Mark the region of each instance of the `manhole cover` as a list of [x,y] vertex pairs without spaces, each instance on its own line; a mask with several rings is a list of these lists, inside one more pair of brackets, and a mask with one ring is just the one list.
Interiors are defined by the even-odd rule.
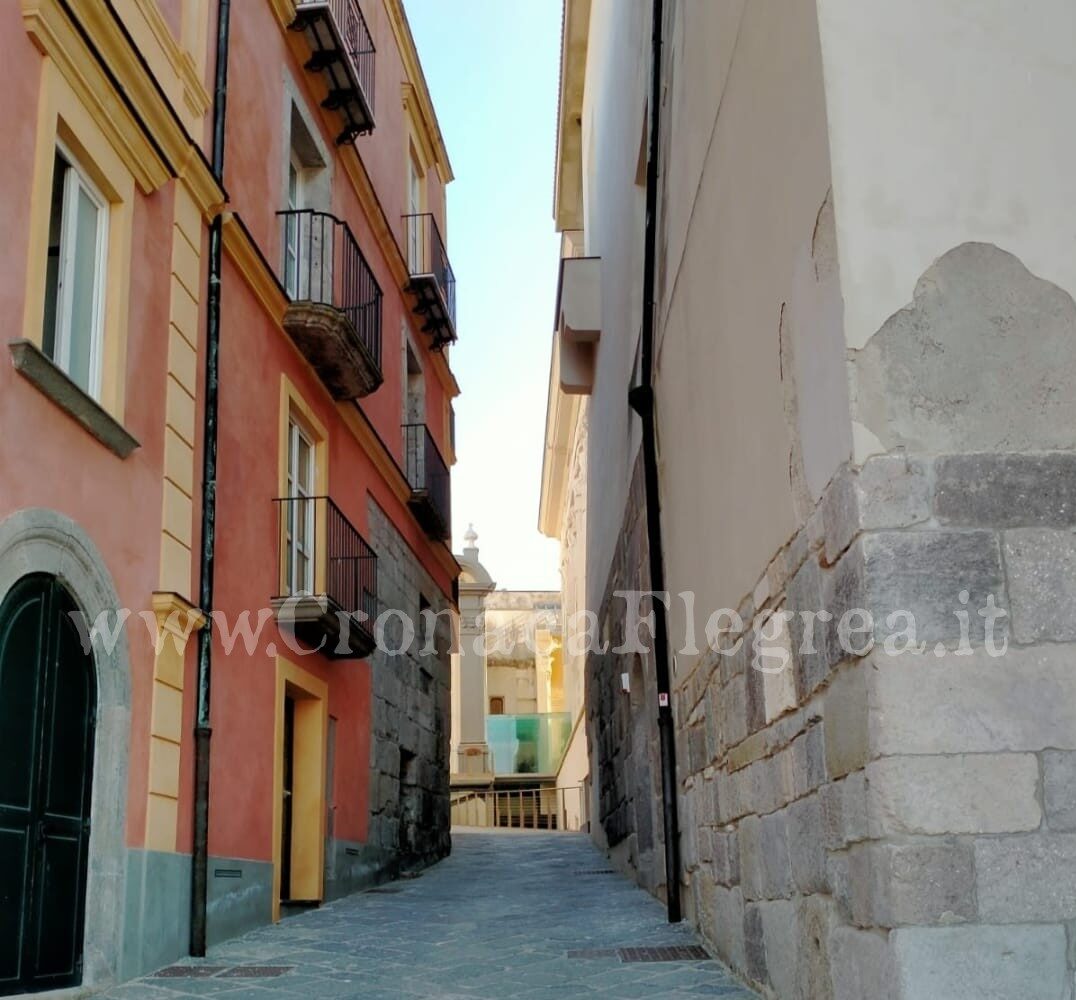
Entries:
[[682,945],[672,946],[640,947],[629,947],[617,949],[622,962],[626,963],[647,962],[698,961],[709,960],[710,956],[702,947],[695,945],[686,946]]
[[223,972],[220,978],[268,978],[281,976],[293,970],[294,966],[278,966],[263,965],[259,966],[243,966],[235,967]]
[[219,966],[174,965],[159,970],[153,974],[153,978],[208,978],[224,971],[227,967]]

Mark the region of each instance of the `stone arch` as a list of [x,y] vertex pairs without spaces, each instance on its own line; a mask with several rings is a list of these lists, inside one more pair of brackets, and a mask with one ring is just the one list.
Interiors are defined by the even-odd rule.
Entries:
[[[111,648],[98,641],[93,647],[97,685],[97,723],[95,740],[83,958],[83,986],[98,986],[117,981],[122,948],[126,872],[125,829],[130,721],[130,656],[125,628]],[[103,611],[116,612],[120,606],[117,591],[102,556],[86,532],[67,516],[42,507],[19,510],[0,522],[0,605],[17,581],[31,573],[47,573],[57,578],[66,588],[90,626]]]

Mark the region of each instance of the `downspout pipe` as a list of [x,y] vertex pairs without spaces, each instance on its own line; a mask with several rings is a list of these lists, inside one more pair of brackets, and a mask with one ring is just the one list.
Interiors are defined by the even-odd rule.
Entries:
[[655,679],[658,696],[658,719],[666,880],[667,919],[671,924],[682,920],[680,888],[680,853],[675,738],[671,699],[667,609],[663,599],[665,587],[656,440],[653,364],[655,322],[656,246],[657,199],[659,170],[663,28],[664,0],[653,0],[650,92],[649,97],[649,131],[645,201],[643,300],[640,354],[640,383],[629,391],[629,405],[641,417],[646,524],[651,589],[653,593]]
[[[191,876],[190,953],[194,957],[205,957],[207,940],[208,844],[210,760],[210,704],[213,630],[214,574],[219,396],[219,351],[221,314],[222,216],[218,211],[210,226],[203,440],[202,518],[199,604],[207,622],[198,635],[197,694],[195,745],[192,869]],[[219,0],[217,26],[215,77],[212,128],[212,173],[223,187],[227,83],[231,0]]]

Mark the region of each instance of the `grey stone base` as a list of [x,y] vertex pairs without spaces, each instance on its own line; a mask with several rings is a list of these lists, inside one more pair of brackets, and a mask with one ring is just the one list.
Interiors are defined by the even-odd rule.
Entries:
[[121,981],[137,977],[161,967],[189,952],[191,857],[186,854],[130,849],[127,853],[126,899],[123,944],[118,977]]
[[333,840],[331,844],[331,864],[326,874],[325,889],[325,898],[327,902],[393,879],[399,876],[400,860],[397,853],[377,846],[342,840]]
[[210,946],[272,922],[273,863],[246,859],[227,859],[210,857],[209,864],[207,922],[207,939]]

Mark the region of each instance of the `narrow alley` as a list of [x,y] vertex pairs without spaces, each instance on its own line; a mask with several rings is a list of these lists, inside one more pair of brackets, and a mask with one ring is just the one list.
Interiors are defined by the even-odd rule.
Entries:
[[452,855],[417,878],[383,885],[219,945],[203,961],[187,961],[107,993],[116,1000],[175,1000],[182,997],[226,997],[230,1000],[282,1000],[322,998],[381,1000],[405,998],[531,998],[596,997],[725,998],[731,1000],[755,998],[713,960],[640,961],[641,954],[620,954],[619,949],[698,947],[698,939],[685,924],[669,926],[661,903],[609,868],[605,859],[584,834],[454,832]]

